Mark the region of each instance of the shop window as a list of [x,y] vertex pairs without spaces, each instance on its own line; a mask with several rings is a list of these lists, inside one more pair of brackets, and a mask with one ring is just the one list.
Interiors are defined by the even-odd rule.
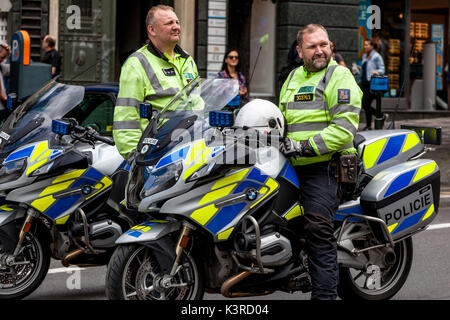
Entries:
[[71,3],[72,5],[76,5],[79,7],[80,7],[81,12],[81,16],[86,17],[92,17],[92,0],[72,0]]
[[[360,0],[360,29],[364,28],[363,36],[374,39],[378,45],[377,51],[381,54],[385,65],[385,74],[389,79],[389,92],[385,95],[391,97],[405,96],[405,91],[402,85],[405,80],[405,65],[404,61],[405,51],[405,37],[406,23],[405,0],[390,1],[376,0]],[[366,11],[371,4],[380,7],[381,17],[381,28],[374,28],[370,29],[366,27],[366,21],[371,17]],[[362,51],[363,39],[360,39],[360,56],[362,56]],[[423,32],[423,26],[419,26],[419,32]]]

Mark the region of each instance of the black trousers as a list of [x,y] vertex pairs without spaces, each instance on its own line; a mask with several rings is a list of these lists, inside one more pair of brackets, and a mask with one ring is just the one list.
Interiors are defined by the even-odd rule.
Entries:
[[332,300],[337,299],[337,286],[339,276],[337,258],[337,248],[336,239],[334,235],[334,214],[339,205],[340,189],[338,182],[334,175],[335,169],[331,166],[330,162],[323,162],[319,163],[295,167],[299,179],[301,192],[300,200],[305,212],[304,217],[305,219],[304,230],[306,237],[306,250],[308,257],[308,265],[311,278],[312,290],[311,299]]
[[361,84],[361,89],[363,93],[362,104],[362,106],[365,111],[366,119],[366,123],[367,127],[371,128],[372,116],[376,117],[376,109],[371,106],[372,103],[376,96],[370,92],[370,83],[364,83],[366,84]]

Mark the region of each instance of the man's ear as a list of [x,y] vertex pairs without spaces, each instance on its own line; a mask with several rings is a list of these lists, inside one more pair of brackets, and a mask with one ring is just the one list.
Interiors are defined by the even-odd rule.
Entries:
[[301,50],[299,46],[297,44],[296,49],[298,54],[301,59],[303,59]]
[[153,36],[155,33],[154,27],[151,25],[147,25],[147,28],[148,34]]

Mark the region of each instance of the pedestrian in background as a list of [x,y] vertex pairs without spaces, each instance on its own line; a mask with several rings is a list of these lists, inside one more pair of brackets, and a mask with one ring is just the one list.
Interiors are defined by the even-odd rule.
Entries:
[[114,119],[113,136],[119,153],[131,163],[132,157],[128,157],[135,150],[143,132],[148,124],[148,120],[140,118],[139,108],[141,103],[151,103],[153,110],[161,110],[171,99],[177,93],[198,76],[198,70],[193,58],[178,45],[181,33],[180,22],[173,8],[165,5],[158,5],[151,8],[147,14],[146,25],[149,39],[147,44],[132,54],[126,61],[121,71],[118,96],[114,112]]
[[376,110],[371,105],[376,96],[370,92],[370,85],[371,77],[375,75],[383,75],[385,71],[385,67],[384,62],[382,57],[376,50],[377,44],[374,40],[370,39],[366,39],[364,43],[364,53],[362,58],[361,75],[361,81],[360,85],[363,93],[362,106],[365,111],[366,119],[366,127],[362,130],[371,130],[372,116],[376,116]]
[[0,45],[0,111],[2,111],[6,109],[7,100],[8,96],[7,83],[7,77],[9,76],[10,70],[10,66],[7,62],[8,59],[11,51],[9,45],[5,43],[1,44]]
[[60,74],[61,70],[61,63],[62,61],[61,56],[57,50],[55,49],[56,45],[56,38],[50,35],[46,35],[43,40],[42,43],[42,48],[43,48],[45,52],[44,56],[41,60],[42,63],[50,64],[52,67],[52,77],[54,77]]
[[247,87],[246,78],[244,74],[240,70],[240,59],[238,50],[234,49],[230,49],[225,53],[222,64],[221,71],[217,74],[216,78],[235,79],[239,80],[239,92],[241,100],[241,104],[247,102],[248,98],[248,91]]
[[300,58],[297,51],[297,40],[293,40],[295,41],[292,43],[287,56],[286,60],[286,64],[282,69],[279,76],[279,81],[283,84],[292,70],[301,66],[304,64],[303,59]]
[[330,41],[331,51],[332,49],[333,58],[338,64],[343,66],[346,67],[346,64],[341,54],[338,53],[336,48],[334,42]]

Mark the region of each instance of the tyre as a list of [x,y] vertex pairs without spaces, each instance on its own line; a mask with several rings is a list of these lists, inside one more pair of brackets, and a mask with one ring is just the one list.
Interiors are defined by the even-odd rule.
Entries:
[[21,299],[29,295],[37,289],[44,279],[49,269],[51,254],[49,245],[30,233],[27,233],[22,246],[22,250],[16,258],[15,261],[27,262],[28,263],[18,264],[11,267],[0,267],[0,299]]
[[411,237],[395,244],[394,249],[397,258],[393,264],[386,268],[382,269],[370,268],[366,272],[359,270],[348,268],[341,268],[339,276],[338,294],[341,299],[350,300],[387,300],[394,296],[403,286],[409,274],[412,265],[413,251],[412,239]]
[[162,271],[163,269],[157,255],[153,251],[151,247],[140,245],[121,245],[115,251],[108,265],[106,277],[106,295],[108,299],[113,300],[202,300],[204,292],[204,285],[203,272],[200,272],[199,267],[192,255],[183,252],[178,266],[182,266],[170,281],[171,285],[165,287],[163,283],[168,283],[168,274]]

